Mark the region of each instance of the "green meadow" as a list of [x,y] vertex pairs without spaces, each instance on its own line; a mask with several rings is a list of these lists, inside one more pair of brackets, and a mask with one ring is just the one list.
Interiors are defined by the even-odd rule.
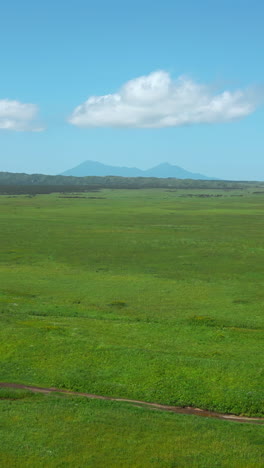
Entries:
[[[264,416],[263,396],[264,262],[264,195],[246,188],[239,190],[180,189],[102,190],[95,193],[61,193],[31,196],[0,195],[0,237],[1,255],[0,278],[0,381],[59,388],[181,406],[193,406],[225,413],[252,416]],[[0,394],[2,411],[2,466],[173,467],[189,466],[206,467],[260,467],[262,427],[174,414],[167,414],[114,402],[92,401],[82,398],[34,395],[5,390]]]
[[165,413],[114,402],[90,400],[79,397],[64,397],[33,395],[9,393],[5,392],[1,395],[10,398],[0,402],[2,407],[0,433],[1,443],[0,464],[4,467],[56,467],[145,468],[208,467],[213,468],[225,467],[250,468],[263,466],[263,427],[175,414]]

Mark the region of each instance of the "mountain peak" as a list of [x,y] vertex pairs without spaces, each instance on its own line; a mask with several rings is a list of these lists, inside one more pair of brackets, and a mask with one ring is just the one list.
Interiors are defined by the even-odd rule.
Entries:
[[87,160],[75,167],[62,173],[61,175],[82,177],[89,176],[111,176],[134,177],[146,177],[167,178],[190,179],[207,180],[214,179],[198,173],[193,173],[175,165],[165,162],[161,163],[154,167],[146,170],[142,170],[135,167],[125,167],[106,165],[96,161]]

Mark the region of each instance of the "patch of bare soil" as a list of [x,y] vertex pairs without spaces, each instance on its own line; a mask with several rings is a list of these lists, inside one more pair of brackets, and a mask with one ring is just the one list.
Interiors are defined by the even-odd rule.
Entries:
[[177,413],[177,414],[196,415],[196,416],[213,418],[243,423],[248,423],[259,424],[264,422],[264,418],[250,417],[240,416],[232,414],[224,414],[192,407],[182,407],[172,406],[129,399],[104,396],[87,393],[77,392],[63,389],[53,388],[52,387],[48,388],[33,386],[23,384],[0,382],[0,388],[6,388],[21,389],[31,391],[35,393],[41,393],[48,394],[54,392],[60,393],[65,395],[80,396],[95,399],[107,400],[121,402],[126,402],[141,407],[147,407],[158,410]]

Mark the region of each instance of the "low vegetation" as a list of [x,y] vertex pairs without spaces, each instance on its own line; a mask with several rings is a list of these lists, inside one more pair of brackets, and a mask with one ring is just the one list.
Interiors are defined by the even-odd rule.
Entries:
[[[263,417],[263,319],[264,291],[263,266],[264,194],[254,194],[256,188],[244,186],[233,190],[213,189],[181,189],[101,190],[95,197],[83,192],[81,196],[55,194],[0,196],[1,221],[0,314],[1,319],[0,360],[2,381],[61,388],[113,396],[184,406],[189,405],[223,412]],[[3,466],[19,466],[19,460],[28,466],[56,466],[102,466],[102,460],[109,459],[108,466],[246,466],[260,466],[260,438],[263,428],[180,415],[162,414],[147,409],[131,408],[124,404],[51,396],[26,396],[22,398],[1,398],[1,405],[5,413]],[[71,447],[65,445],[65,439],[71,433]]]
[[246,468],[263,466],[262,450],[263,438],[263,427],[240,424],[188,416],[162,413],[158,411],[141,408],[135,408],[126,404],[96,400],[89,400],[79,397],[67,397],[34,395],[27,395],[24,399],[0,400],[2,412],[0,432],[1,442],[0,464],[5,467],[68,467],[77,466],[134,468],[149,467],[165,468],[182,467],[229,467]]
[[64,191],[86,191],[93,188],[97,189],[99,188],[103,189],[107,188],[116,189],[149,189],[153,188],[184,189],[226,190],[241,190],[241,189],[259,192],[264,190],[264,182],[258,182],[237,181],[209,180],[180,179],[172,178],[142,177],[100,176],[89,176],[81,177],[54,175],[54,176],[39,174],[31,174],[0,172],[0,193],[52,193],[52,187],[54,192],[62,191],[62,185]]

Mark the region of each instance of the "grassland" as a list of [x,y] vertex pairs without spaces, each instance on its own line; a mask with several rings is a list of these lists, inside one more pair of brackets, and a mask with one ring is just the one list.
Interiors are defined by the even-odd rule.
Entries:
[[[0,241],[2,250],[0,274],[1,294],[0,312],[1,322],[0,353],[1,381],[47,386],[176,405],[189,405],[224,412],[254,416],[263,416],[263,331],[264,279],[263,270],[264,194],[255,194],[248,190],[103,190],[95,194],[72,195],[0,196],[1,222]],[[159,414],[149,410],[130,408],[123,404],[38,396],[12,400],[2,400],[1,404],[12,416],[5,424],[5,447],[15,447],[12,433],[8,429],[14,418],[17,433],[25,434],[32,421],[39,417],[38,428],[42,427],[45,418],[52,421],[45,430],[29,431],[38,447],[16,454],[9,450],[10,466],[27,457],[36,466],[41,466],[41,451],[48,437],[58,432],[61,438],[56,456],[61,457],[62,463],[51,459],[50,466],[68,466],[75,456],[74,466],[102,466],[104,457],[110,457],[107,466],[261,466],[259,438],[264,428],[210,420],[197,421],[197,417]],[[70,451],[61,444],[69,432],[73,438]],[[160,444],[160,458],[157,453],[151,463],[152,444]],[[80,439],[80,459],[75,448],[82,427],[86,435]],[[89,451],[85,452],[88,435],[85,424],[89,422]],[[241,452],[239,460],[236,447],[226,446],[231,439]],[[113,447],[112,458],[106,453]],[[101,446],[102,456],[95,455]],[[17,449],[22,445],[18,437]],[[117,437],[127,432],[128,437]]]
[[263,466],[262,450],[263,432],[261,427],[204,419],[193,416],[166,414],[118,403],[90,400],[79,398],[18,394],[4,392],[11,400],[1,400],[2,412],[0,432],[1,442],[0,462],[2,467],[102,467],[125,468],[130,467],[141,468],[155,467],[159,468],[192,467],[233,467],[246,468]]

